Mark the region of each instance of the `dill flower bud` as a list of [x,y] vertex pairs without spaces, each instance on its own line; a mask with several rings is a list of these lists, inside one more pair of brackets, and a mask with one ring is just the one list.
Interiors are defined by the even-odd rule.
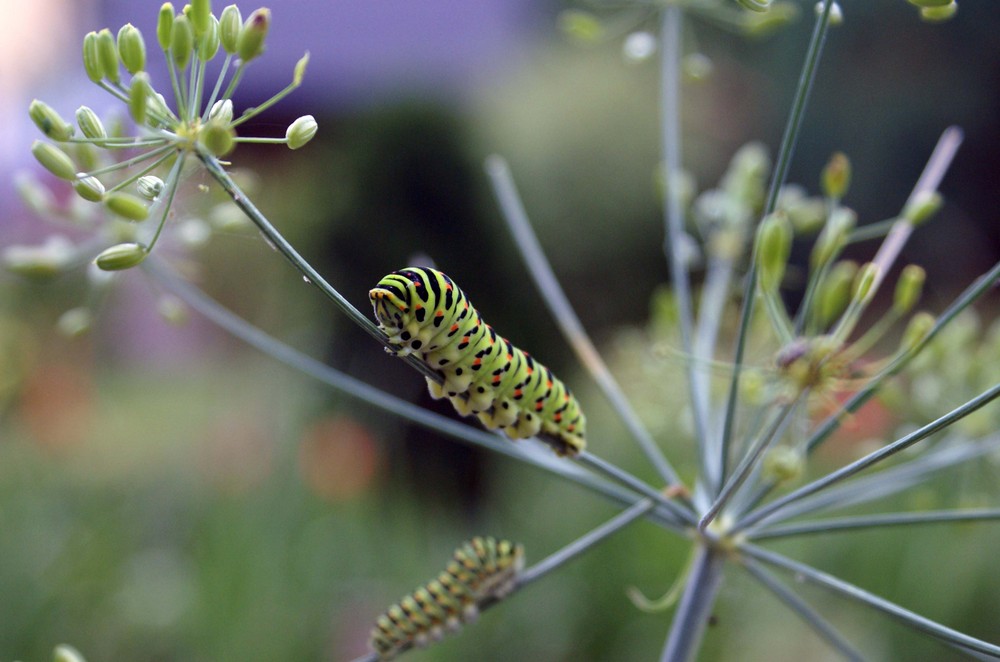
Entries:
[[308,50],[297,62],[294,68],[293,77],[293,84],[296,86],[300,85],[304,77],[310,57]]
[[942,22],[953,17],[957,11],[958,7],[957,2],[952,1],[948,4],[942,6],[932,7],[921,7],[920,14],[921,19],[927,22]]
[[29,116],[42,133],[47,137],[60,142],[68,140],[74,134],[74,127],[65,121],[52,107],[38,99],[34,99],[29,106]]
[[176,65],[180,70],[185,70],[189,63],[194,45],[194,33],[190,22],[186,15],[180,14],[174,18],[171,34],[171,42],[170,46],[172,55]]
[[198,56],[203,62],[207,62],[214,58],[218,51],[220,45],[219,26],[218,20],[210,14],[207,28],[198,35],[197,42],[197,48]]
[[899,313],[904,314],[910,311],[919,299],[921,295],[926,276],[925,270],[919,266],[911,264],[905,267],[900,274],[894,294],[893,309]]
[[191,0],[190,6],[189,17],[193,28],[196,35],[201,35],[209,30],[212,16],[210,0]]
[[766,453],[763,460],[763,476],[777,483],[782,483],[796,479],[802,474],[805,462],[800,452],[788,446],[775,446]]
[[[833,2],[829,14],[829,25],[832,27],[837,27],[843,24],[843,13],[838,2]],[[817,16],[822,16],[824,9],[824,2],[820,0],[815,4],[815,11]]]
[[225,155],[232,151],[235,146],[235,131],[229,126],[220,122],[209,122],[202,130],[199,135],[199,140],[206,149],[215,156],[220,157]]
[[761,222],[757,235],[757,256],[759,268],[759,279],[762,288],[768,291],[777,290],[780,286],[790,254],[792,239],[792,228],[788,219],[781,211],[769,215]]
[[118,54],[127,71],[132,74],[144,70],[146,53],[144,41],[141,32],[130,23],[127,23],[119,31],[117,37],[117,44]]
[[823,170],[821,179],[823,191],[826,196],[838,200],[844,197],[849,187],[851,176],[851,165],[847,156],[841,152],[835,152]]
[[863,301],[868,299],[873,294],[872,288],[881,269],[874,263],[868,262],[863,265],[856,276],[853,287],[853,295],[855,299]]
[[239,37],[242,30],[243,21],[240,10],[234,3],[224,8],[220,16],[219,22],[220,26],[220,40],[222,47],[227,53],[231,55],[236,53]]
[[935,318],[929,313],[923,311],[914,315],[910,320],[903,334],[900,344],[900,351],[910,351],[926,338],[935,324]]
[[842,250],[850,233],[854,229],[856,222],[856,215],[852,210],[842,207],[834,210],[820,234],[813,249],[810,262],[813,268],[819,267],[829,262]]
[[76,179],[76,168],[71,158],[63,151],[50,143],[37,140],[32,143],[31,151],[40,164],[57,177],[71,182]]
[[90,31],[85,37],[83,43],[83,60],[85,71],[88,77],[92,82],[99,83],[103,78],[103,74],[98,53],[98,34],[94,31]]
[[139,72],[132,79],[129,90],[129,100],[128,102],[130,113],[136,124],[141,125],[145,123],[147,112],[149,99],[154,93],[151,86],[149,77],[146,72]]
[[168,51],[172,43],[172,34],[175,15],[173,5],[169,2],[165,2],[161,7],[159,11],[156,30],[158,43],[164,52]]
[[127,220],[136,222],[144,220],[148,217],[148,207],[142,199],[134,195],[122,192],[115,192],[108,195],[104,202],[105,206],[111,211],[117,215]]
[[290,125],[286,131],[286,138],[288,147],[293,150],[300,148],[309,142],[316,135],[318,128],[317,123],[312,115],[306,115],[298,118]]
[[120,70],[118,53],[114,38],[109,29],[106,28],[97,33],[97,54],[101,72],[104,78],[116,83],[120,81]]
[[82,336],[90,330],[93,320],[93,316],[90,310],[85,307],[77,307],[65,311],[59,318],[56,325],[57,330],[64,336],[72,338]]
[[30,278],[43,279],[54,277],[71,265],[75,254],[75,249],[72,243],[66,237],[59,235],[52,235],[43,244],[35,246],[13,245],[6,247],[0,255],[0,260],[8,271]]
[[271,15],[268,8],[260,8],[251,13],[242,28],[237,43],[237,54],[244,63],[248,62],[262,54],[264,50],[264,42],[269,29]]
[[127,242],[112,246],[104,250],[95,258],[94,263],[100,269],[104,271],[116,271],[131,268],[141,263],[149,253],[141,243]]
[[163,180],[157,176],[147,175],[139,178],[137,182],[137,190],[142,197],[153,201],[162,192],[164,185]]
[[233,120],[233,105],[231,99],[222,99],[215,102],[209,112],[209,121],[227,125]]
[[101,202],[105,194],[105,188],[101,181],[96,177],[92,176],[85,176],[76,180],[73,186],[78,195],[84,199],[91,202]]
[[855,262],[845,260],[835,263],[820,285],[817,301],[817,310],[820,326],[825,328],[845,311],[850,301],[853,284],[858,272],[858,266]]
[[82,106],[77,109],[75,116],[77,123],[86,138],[97,141],[107,138],[107,132],[98,115],[93,110],[86,106]]
[[946,6],[952,4],[953,0],[907,0],[913,5],[921,9],[928,8],[937,8]]
[[912,200],[908,201],[903,210],[902,216],[915,226],[920,225],[936,214],[943,204],[943,197],[936,191],[921,191]]

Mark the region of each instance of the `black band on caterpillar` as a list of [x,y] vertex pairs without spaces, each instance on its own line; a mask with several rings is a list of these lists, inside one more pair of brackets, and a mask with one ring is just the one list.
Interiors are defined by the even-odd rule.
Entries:
[[369,293],[377,320],[399,356],[415,355],[442,376],[442,384],[427,379],[431,395],[436,398],[448,398],[461,415],[475,415],[490,429],[501,429],[513,440],[542,434],[561,455],[576,455],[585,448],[585,418],[569,389],[544,366],[500,336],[485,322],[460,288],[444,273],[432,269],[411,267],[388,274]]
[[426,646],[429,642],[440,640],[446,632],[456,632],[463,622],[473,622],[478,617],[478,604],[487,599],[502,599],[513,589],[524,562],[523,546],[504,540],[497,540],[491,537],[476,537],[459,547],[446,568],[437,578],[418,588],[378,617],[370,636],[370,646],[381,660],[389,660],[410,646]]

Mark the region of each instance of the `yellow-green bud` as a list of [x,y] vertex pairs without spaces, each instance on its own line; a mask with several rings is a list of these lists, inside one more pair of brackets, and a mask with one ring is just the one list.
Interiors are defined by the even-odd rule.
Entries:
[[791,250],[792,236],[792,227],[787,217],[780,211],[767,216],[761,223],[757,235],[757,255],[760,285],[766,291],[775,291],[780,287]]
[[694,52],[684,56],[681,64],[683,73],[686,79],[690,81],[697,82],[707,80],[712,74],[714,70],[714,64],[711,58],[705,54],[700,52]]
[[149,98],[147,102],[147,110],[152,112],[159,117],[170,117],[170,111],[162,94],[158,93],[154,93]]
[[218,51],[220,45],[219,28],[218,20],[214,16],[210,16],[207,29],[198,35],[197,42],[198,57],[204,62],[207,62],[214,58]]
[[742,29],[745,34],[760,37],[770,34],[796,20],[799,13],[798,4],[791,2],[779,1],[768,6],[766,11],[749,13],[742,17]]
[[737,0],[738,4],[748,10],[756,12],[765,12],[770,8],[771,0]]
[[849,187],[851,176],[851,165],[847,156],[839,151],[832,155],[822,173],[821,180],[824,193],[827,197],[839,200],[844,197]]
[[221,157],[231,152],[235,145],[235,139],[236,133],[229,125],[217,122],[209,122],[202,130],[199,135],[199,140],[210,153],[217,157]]
[[925,190],[917,194],[912,200],[908,201],[903,210],[902,216],[914,225],[921,225],[938,212],[943,204],[943,197],[936,191],[929,191]]
[[818,238],[811,254],[811,266],[815,268],[820,267],[836,257],[843,248],[850,233],[856,225],[856,214],[848,208],[840,207],[833,211]]
[[146,53],[144,40],[140,31],[128,22],[119,31],[117,37],[117,47],[119,56],[127,71],[132,74],[144,70]]
[[586,44],[594,43],[600,40],[604,34],[604,27],[598,18],[592,13],[581,10],[569,9],[559,13],[557,20],[560,31],[575,41]]
[[232,54],[236,53],[239,37],[242,30],[243,21],[240,10],[234,3],[224,8],[219,19],[220,27],[220,39],[222,47],[228,54]]
[[765,455],[763,461],[763,476],[775,482],[781,483],[796,479],[802,474],[805,462],[802,453],[791,447],[782,445],[773,447]]
[[947,6],[953,2],[953,0],[907,0],[913,5],[919,8],[934,8]]
[[173,26],[175,17],[174,6],[169,2],[165,2],[161,7],[159,11],[156,30],[158,43],[165,53],[171,47]]
[[115,192],[106,196],[104,203],[107,208],[118,216],[130,221],[141,221],[147,219],[149,211],[146,203],[140,198],[134,195],[122,192]]
[[104,78],[116,83],[120,81],[120,71],[118,53],[114,38],[109,29],[105,28],[98,32],[97,39],[97,53],[101,71]]
[[53,662],[86,662],[82,654],[72,646],[65,644],[61,644],[54,649]]
[[297,62],[294,68],[293,77],[293,85],[298,86],[302,83],[310,57],[308,50]]
[[297,149],[305,145],[314,137],[318,129],[318,125],[312,115],[306,115],[298,118],[286,129],[286,136],[287,144],[290,149]]
[[958,3],[953,1],[946,5],[938,7],[924,7],[920,9],[920,18],[927,22],[942,22],[951,18],[956,14],[958,7]]
[[105,188],[101,181],[96,177],[92,176],[85,176],[77,180],[74,184],[75,191],[84,199],[91,202],[101,202],[105,194]]
[[236,53],[244,63],[248,62],[262,54],[264,50],[264,42],[269,29],[271,16],[268,8],[259,8],[250,15],[244,24],[238,39]]
[[170,324],[181,325],[188,321],[188,312],[184,303],[176,297],[171,295],[164,295],[158,299],[156,307],[159,315]]
[[920,298],[926,275],[925,270],[919,266],[911,264],[905,267],[900,274],[894,294],[893,309],[900,314],[908,313]]
[[34,99],[29,106],[29,115],[32,120],[45,136],[60,142],[68,140],[74,134],[74,127],[65,121],[52,107],[38,99]]
[[5,248],[0,259],[7,270],[13,273],[30,278],[43,279],[54,277],[71,265],[75,256],[75,247],[66,237],[58,235],[52,235],[43,244],[35,246],[12,245]]
[[900,345],[900,351],[909,351],[913,349],[927,337],[935,323],[935,318],[929,313],[922,311],[913,316],[910,320],[903,334]]
[[138,72],[132,79],[129,90],[129,108],[131,116],[138,126],[145,123],[149,99],[154,94],[149,81],[149,75],[145,72]]
[[90,31],[85,37],[83,43],[83,61],[85,70],[88,77],[95,83],[100,82],[103,78],[103,73],[98,52],[98,34],[94,31]]
[[873,293],[872,288],[880,272],[880,268],[874,263],[870,262],[864,264],[859,271],[855,279],[853,287],[853,298],[863,301],[868,300]]
[[209,113],[209,120],[221,124],[228,124],[232,121],[233,115],[233,105],[231,99],[222,99],[214,103]]
[[76,179],[76,168],[71,158],[63,151],[50,143],[37,140],[32,143],[31,151],[40,164],[57,177],[71,182]]
[[75,117],[83,135],[87,138],[97,141],[107,138],[107,133],[98,115],[93,110],[86,106],[82,106],[76,110]]
[[190,60],[194,46],[194,33],[190,22],[186,15],[180,14],[175,17],[171,34],[171,52],[177,67],[181,70],[186,69]]
[[[65,311],[59,318],[56,325],[59,332],[64,336],[72,338],[81,336],[88,332],[92,326],[93,318],[91,311],[85,307],[78,307]],[[53,659],[61,659],[57,657]]]
[[153,201],[163,191],[164,184],[163,180],[156,176],[148,175],[139,178],[137,182],[137,190],[142,197]]
[[116,271],[131,268],[141,263],[149,253],[141,243],[127,242],[112,246],[104,250],[95,258],[94,262],[102,271]]
[[209,30],[212,16],[210,0],[191,0],[189,16],[193,28],[196,35],[201,35]]
[[852,261],[842,261],[835,263],[820,285],[817,301],[817,309],[820,327],[825,328],[844,312],[850,302],[853,284],[858,272],[858,265]]

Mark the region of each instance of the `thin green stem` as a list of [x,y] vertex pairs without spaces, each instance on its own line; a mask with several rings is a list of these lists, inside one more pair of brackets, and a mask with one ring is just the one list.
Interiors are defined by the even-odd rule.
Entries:
[[176,149],[175,143],[167,143],[157,148],[123,161],[85,173],[86,176],[96,176],[119,170],[125,169],[142,162],[159,156]]
[[161,218],[154,235],[147,246],[147,251],[151,251],[157,242],[166,223],[176,192],[179,187],[180,180],[180,176],[187,154],[185,151],[177,155],[176,160],[168,174],[166,182],[167,188],[167,193],[165,198],[161,203],[163,210]]
[[796,501],[852,476],[863,470],[868,468],[928,437],[944,429],[991,402],[1000,395],[1000,383],[983,392],[983,393],[919,429],[882,448],[867,455],[768,504],[749,514],[738,523],[737,529],[740,530],[778,514],[781,509]]
[[559,328],[573,350],[651,463],[668,485],[678,485],[680,481],[676,472],[641,421],[590,338],[560,285],[534,233],[506,161],[495,154],[486,160],[486,170],[506,224],[536,285]]
[[218,99],[218,95],[232,61],[233,55],[227,53],[214,87],[201,117],[202,121],[207,121],[212,108]]
[[853,647],[848,640],[806,602],[788,587],[777,579],[759,563],[755,559],[745,556],[740,559],[741,566],[764,587],[769,590],[793,612],[809,625],[819,636],[843,657],[854,662],[864,660],[864,656]]
[[132,174],[127,178],[117,183],[113,186],[107,189],[106,193],[108,193],[121,190],[135,182],[141,177],[156,169],[172,157],[174,155],[168,152],[155,161],[136,173]]
[[265,111],[277,103],[300,86],[298,83],[292,82],[279,92],[264,102],[257,106],[247,110],[238,118],[231,123],[231,126],[235,127]]
[[1000,646],[969,636],[933,621],[828,574],[774,552],[746,543],[739,548],[742,553],[764,563],[790,572],[800,581],[807,581],[825,588],[859,603],[864,604],[890,616],[909,628],[928,634],[940,641],[963,650],[974,651],[993,656],[1000,656]]
[[220,98],[225,99],[231,99],[241,80],[246,69],[247,63],[240,61],[234,74],[225,91]]
[[980,521],[1000,521],[1000,509],[983,509],[981,510],[955,510],[893,513],[836,518],[777,526],[756,531],[751,535],[754,541],[778,538],[870,529],[897,526],[909,526],[921,524],[953,524]]
[[666,643],[660,658],[662,662],[687,662],[695,657],[722,582],[725,558],[719,551],[707,546],[700,545],[697,549],[688,581],[674,617]]
[[899,217],[895,217],[868,224],[855,228],[848,236],[846,243],[849,244],[862,242],[885,237],[899,219]]
[[180,121],[187,121],[190,119],[187,115],[187,105],[179,79],[175,61],[172,56],[172,52],[168,49],[166,52],[166,57],[172,88],[174,93]]
[[[811,38],[778,155],[767,198],[761,217],[765,217],[774,211],[780,190],[786,178],[795,146],[800,132],[806,106],[818,68],[828,28],[833,0],[824,0],[823,9],[816,22]],[[756,261],[751,253],[734,353],[734,367],[728,393],[721,444],[721,454],[727,454],[732,441],[741,376],[750,322],[754,305],[754,289],[756,285]]]
[[266,144],[287,144],[287,139],[283,137],[281,138],[247,137],[242,137],[238,136],[234,138],[234,142],[241,143]]

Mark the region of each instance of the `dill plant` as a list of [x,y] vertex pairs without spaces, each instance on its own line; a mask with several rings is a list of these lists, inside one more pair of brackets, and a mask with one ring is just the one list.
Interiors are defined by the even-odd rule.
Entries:
[[[947,129],[898,217],[862,225],[844,202],[850,186],[850,160],[834,154],[821,176],[821,192],[811,196],[785,182],[829,26],[844,17],[835,2],[824,0],[816,6],[815,25],[781,146],[773,165],[760,144],[740,149],[718,187],[695,195],[684,176],[680,120],[681,28],[687,15],[751,32],[781,27],[800,7],[780,0],[691,0],[675,3],[636,3],[605,20],[588,11],[564,11],[559,25],[578,40],[599,40],[623,35],[626,58],[660,57],[665,251],[672,284],[660,303],[669,327],[650,351],[682,361],[698,471],[685,478],[647,428],[578,320],[532,231],[510,169],[499,155],[488,158],[485,170],[526,265],[570,344],[660,480],[647,483],[591,451],[560,459],[535,444],[517,444],[402,401],[284,345],[225,309],[183,278],[160,254],[171,240],[184,244],[184,234],[171,217],[171,206],[188,169],[203,168],[279,254],[375,340],[390,348],[386,335],[303,259],[256,207],[223,161],[240,142],[273,142],[300,149],[318,130],[311,115],[292,122],[283,140],[240,136],[240,126],[301,85],[308,57],[297,63],[289,86],[264,103],[237,116],[231,98],[253,60],[263,53],[271,12],[261,8],[244,19],[234,4],[215,16],[208,0],[197,0],[178,11],[168,2],[160,10],[155,41],[168,61],[170,103],[145,72],[146,38],[132,25],[87,34],[82,45],[85,75],[128,108],[134,134],[81,106],[72,124],[39,100],[28,111],[45,138],[31,146],[37,160],[89,205],[60,211],[35,181],[21,181],[21,192],[34,210],[89,229],[91,238],[78,244],[56,236],[38,246],[9,246],[2,257],[9,271],[45,278],[91,262],[102,273],[140,269],[192,309],[256,348],[354,398],[450,437],[530,464],[552,476],[576,483],[622,508],[620,514],[543,560],[522,569],[521,546],[478,536],[457,551],[451,566],[376,621],[376,650],[359,659],[388,658],[429,642],[550,573],[637,520],[645,519],[690,542],[691,561],[661,605],[675,608],[660,659],[676,662],[695,658],[729,567],[745,573],[762,591],[773,595],[836,654],[849,660],[868,657],[798,590],[798,583],[813,584],[976,658],[1000,658],[1000,646],[950,628],[766,546],[772,540],[873,528],[996,521],[1000,510],[987,508],[900,512],[832,518],[827,513],[861,503],[874,503],[928,481],[943,470],[997,452],[997,412],[986,407],[1000,394],[1000,334],[995,326],[980,340],[968,307],[998,281],[1000,264],[984,274],[937,316],[915,310],[925,276],[921,268],[907,265],[896,282],[891,306],[867,329],[860,321],[887,280],[905,242],[942,205],[937,187],[961,142],[959,129]],[[856,411],[879,392],[909,402],[912,429],[843,466],[804,479],[813,453]],[[802,303],[790,310],[781,296],[793,240],[812,243]],[[925,20],[945,20],[956,11],[955,2],[911,0]],[[882,240],[871,260],[861,266],[841,258],[848,243]],[[906,327],[896,351],[871,360],[874,346],[898,323]],[[59,321],[65,332],[82,334],[90,324],[87,309],[73,309]],[[960,392],[966,401],[952,408],[938,406],[933,388]],[[692,285],[692,251],[703,256],[705,273],[699,289]],[[404,359],[430,380],[441,377],[413,355]],[[224,62],[213,84],[206,67],[221,51]],[[59,647],[56,659],[83,659],[73,648]],[[721,363],[725,376],[721,389],[708,370]],[[908,387],[892,380],[907,368],[914,376]],[[960,362],[945,347],[963,345]],[[704,73],[705,63],[689,59],[686,64]],[[764,365],[751,363],[761,353],[773,358]],[[636,595],[640,607],[657,606]],[[502,570],[502,582],[487,581]]]

